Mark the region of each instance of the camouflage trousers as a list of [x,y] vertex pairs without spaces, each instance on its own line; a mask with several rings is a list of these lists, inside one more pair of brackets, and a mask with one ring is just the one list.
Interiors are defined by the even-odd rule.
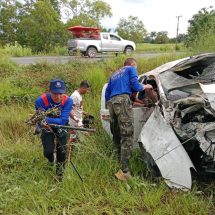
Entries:
[[115,146],[120,163],[122,171],[125,172],[129,171],[129,157],[130,159],[133,143],[133,135],[134,131],[133,122],[133,117],[132,104],[129,95],[125,94],[121,94],[123,95],[118,95],[111,98],[112,99],[108,102],[108,106],[110,114],[110,125],[111,131],[113,135],[113,142]]

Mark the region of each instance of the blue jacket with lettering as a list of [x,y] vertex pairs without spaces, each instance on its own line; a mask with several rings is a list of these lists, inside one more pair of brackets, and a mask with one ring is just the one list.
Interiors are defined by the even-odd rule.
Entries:
[[41,109],[42,111],[47,110],[56,106],[60,108],[61,112],[60,116],[58,118],[54,118],[46,117],[46,123],[48,124],[52,124],[65,125],[68,123],[69,119],[69,115],[73,105],[73,100],[69,97],[67,95],[63,95],[63,99],[61,103],[55,103],[52,99],[50,93],[46,93],[48,94],[44,94],[35,100],[35,108],[36,110],[40,110]]
[[130,96],[134,90],[136,92],[141,91],[144,89],[143,85],[139,83],[138,78],[137,71],[135,67],[133,66],[126,66],[117,71],[110,77],[109,82],[106,89],[105,96],[106,101],[110,100],[113,96],[124,94],[128,94]]

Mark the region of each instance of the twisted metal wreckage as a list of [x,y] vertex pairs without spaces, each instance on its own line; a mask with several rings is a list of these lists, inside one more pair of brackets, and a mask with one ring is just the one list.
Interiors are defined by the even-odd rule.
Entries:
[[[140,147],[143,159],[147,166],[153,176],[157,176],[162,175],[168,186],[183,189],[191,189],[192,183],[192,173],[196,173],[199,178],[215,178],[215,53],[209,53],[182,59],[165,64],[151,71],[140,76],[139,80],[143,83],[148,83],[152,85],[154,90],[157,94],[159,101],[154,107],[148,105],[133,108],[134,118],[134,135],[135,147]],[[101,117],[103,126],[108,133],[110,133],[108,116],[109,114],[104,99],[105,85],[103,89],[101,101]],[[137,94],[137,98],[144,100],[146,96],[143,92]]]

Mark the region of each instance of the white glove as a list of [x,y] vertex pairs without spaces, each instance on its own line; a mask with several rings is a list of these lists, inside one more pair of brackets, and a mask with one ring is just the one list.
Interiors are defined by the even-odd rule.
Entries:
[[78,121],[78,127],[82,127],[83,125],[82,121]]

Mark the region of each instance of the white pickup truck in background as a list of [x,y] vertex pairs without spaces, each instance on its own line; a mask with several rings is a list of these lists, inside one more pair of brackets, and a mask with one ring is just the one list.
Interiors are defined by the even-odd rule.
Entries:
[[85,56],[87,56],[91,58],[96,57],[97,53],[111,52],[118,53],[122,52],[126,54],[130,54],[132,52],[136,49],[136,45],[133,41],[125,40],[119,36],[113,33],[100,32],[96,35],[92,35],[88,38],[79,36],[79,38],[71,39],[68,40],[68,51],[69,55],[73,55],[78,51],[79,51]]

